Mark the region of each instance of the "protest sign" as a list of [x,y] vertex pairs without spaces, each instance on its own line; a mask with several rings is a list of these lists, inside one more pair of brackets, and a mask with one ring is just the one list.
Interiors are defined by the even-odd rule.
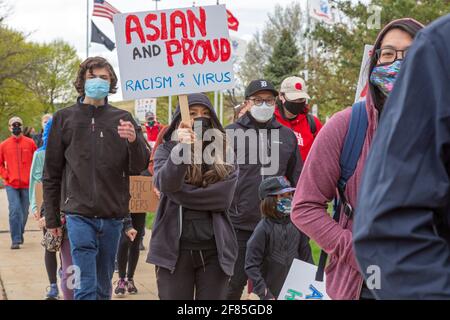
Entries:
[[278,297],[278,300],[330,300],[329,296],[327,295],[325,285],[326,279],[324,274],[324,281],[316,281],[315,279],[317,270],[317,266],[297,259],[294,259],[287,277]]
[[131,197],[129,205],[130,213],[135,213],[156,212],[158,205],[159,201],[156,195],[153,191],[152,177],[142,176],[130,176],[130,193]]
[[157,11],[119,14],[114,15],[114,22],[123,96],[125,100],[174,95],[179,95],[228,89],[234,87],[234,77],[226,9],[223,5]]
[[141,122],[145,122],[145,116],[147,112],[153,112],[156,116],[156,111],[157,99],[153,98],[148,98],[150,99],[141,99],[135,100],[135,115]]
[[361,100],[365,99],[366,95],[367,95],[368,85],[367,80],[368,82],[368,75],[370,60],[370,58],[372,54],[373,49],[373,45],[368,45],[366,44],[364,48],[364,52],[360,69],[359,79],[357,85],[357,89],[355,97],[355,103]]

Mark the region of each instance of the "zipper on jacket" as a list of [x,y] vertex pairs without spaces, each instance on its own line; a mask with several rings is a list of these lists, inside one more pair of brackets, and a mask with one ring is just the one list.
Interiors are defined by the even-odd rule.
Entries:
[[91,128],[92,132],[91,136],[92,152],[92,167],[93,187],[93,194],[92,199],[94,208],[96,205],[97,188],[96,179],[96,145],[95,124],[95,108],[92,113]]
[[18,188],[20,189],[21,185],[21,177],[20,173],[21,161],[21,152],[19,152],[19,141],[17,141],[16,146],[17,146],[16,150],[17,150],[18,168],[19,184]]

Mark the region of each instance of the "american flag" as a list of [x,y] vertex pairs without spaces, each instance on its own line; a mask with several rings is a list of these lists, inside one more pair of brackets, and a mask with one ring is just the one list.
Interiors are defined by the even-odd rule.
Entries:
[[113,19],[113,15],[121,12],[115,8],[105,0],[94,0],[94,7],[93,16],[108,18],[112,23]]

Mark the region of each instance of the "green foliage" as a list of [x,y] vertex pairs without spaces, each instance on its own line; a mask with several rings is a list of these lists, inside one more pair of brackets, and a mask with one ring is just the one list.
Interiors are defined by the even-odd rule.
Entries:
[[281,35],[274,48],[273,53],[265,69],[264,75],[266,79],[270,80],[277,87],[279,87],[281,83],[286,76],[294,75],[298,71],[300,60],[297,46],[291,34],[288,30],[283,29]]
[[38,44],[28,41],[22,33],[15,31],[0,23],[0,139],[2,140],[9,136],[7,122],[9,118],[16,115],[22,118],[25,126],[33,127],[40,131],[40,118],[44,113],[53,112],[58,108],[73,102],[75,95],[72,83],[75,79],[76,71],[80,62],[74,48],[61,41],[55,41],[49,44]]

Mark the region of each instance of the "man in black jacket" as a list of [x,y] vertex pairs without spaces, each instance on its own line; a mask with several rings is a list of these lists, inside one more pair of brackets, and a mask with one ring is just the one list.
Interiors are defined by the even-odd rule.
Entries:
[[450,65],[448,61],[450,54],[450,15],[446,15],[422,30],[417,36],[405,59],[394,88],[385,106],[366,166],[358,203],[353,232],[356,257],[374,295],[380,299],[450,299],[450,92]]
[[285,176],[292,185],[296,185],[303,165],[299,152],[297,139],[292,130],[283,126],[274,119],[275,100],[278,93],[270,82],[266,80],[254,80],[247,86],[245,94],[245,106],[248,110],[237,122],[227,127],[227,134],[234,143],[234,148],[239,168],[239,178],[233,202],[230,208],[230,215],[236,234],[239,246],[239,251],[233,275],[231,279],[227,298],[231,300],[240,300],[247,279],[245,268],[246,245],[253,231],[261,218],[261,214],[259,206],[258,189],[264,176]]
[[80,96],[76,104],[55,113],[47,147],[43,181],[46,228],[55,236],[62,236],[62,224],[60,212],[64,212],[74,265],[76,266],[74,296],[79,300],[111,299],[111,281],[114,269],[114,262],[123,221],[129,214],[129,175],[137,174],[147,168],[150,155],[140,128],[128,112],[118,109],[108,104],[107,94],[116,92],[117,78],[111,65],[102,57],[94,57],[86,60],[81,64],[75,86]]

